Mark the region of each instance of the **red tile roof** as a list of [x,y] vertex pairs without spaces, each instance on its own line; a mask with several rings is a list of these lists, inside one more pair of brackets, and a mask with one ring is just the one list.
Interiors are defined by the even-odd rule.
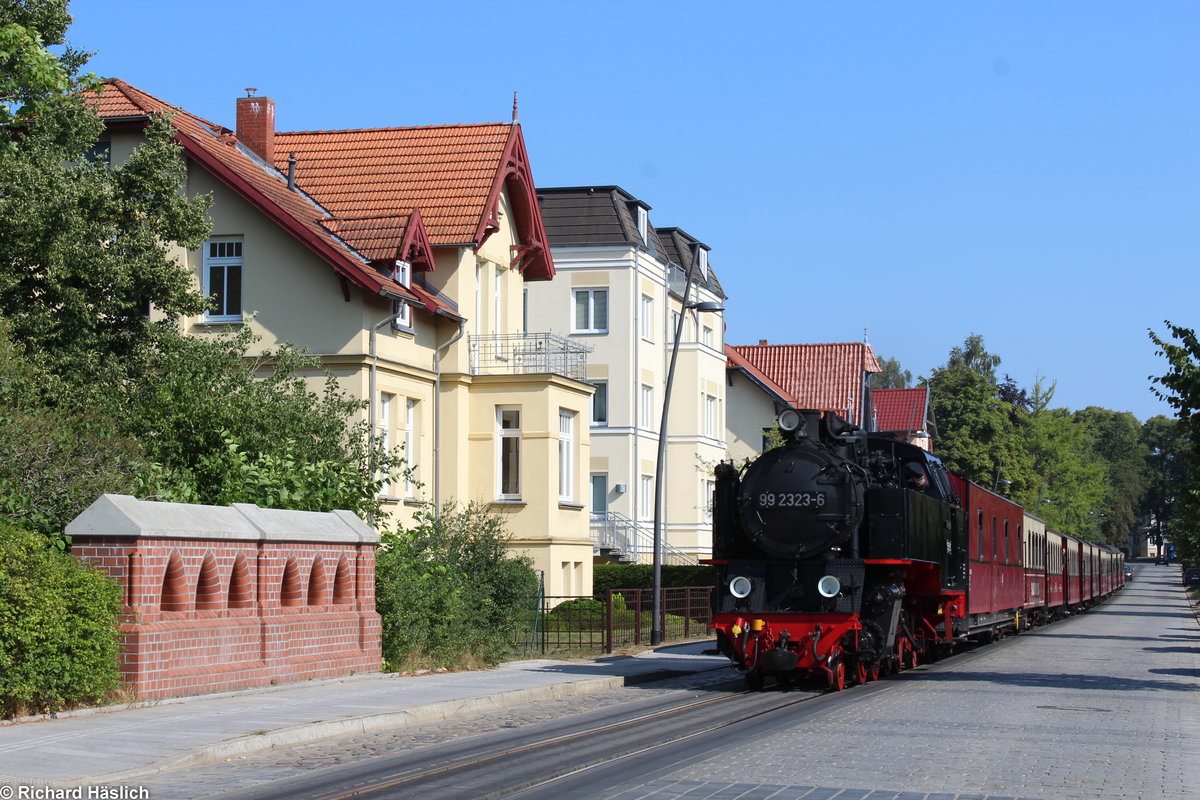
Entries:
[[890,432],[915,432],[925,430],[929,391],[926,387],[900,389],[876,389],[871,392],[873,410],[878,430]]
[[778,403],[795,407],[797,403],[797,399],[739,353],[735,347],[726,345],[725,352],[727,359],[727,368],[740,370],[757,383],[766,391],[774,396]]
[[410,128],[280,133],[275,136],[276,167],[286,172],[290,154],[296,155],[298,183],[334,215],[356,217],[394,213],[397,208],[421,208],[433,245],[472,243],[496,176],[497,168],[515,128],[507,123]]
[[768,378],[794,400],[798,408],[832,411],[845,415],[849,407],[853,422],[860,423],[858,416],[862,406],[864,373],[880,372],[881,368],[870,346],[862,343],[834,343],[832,344],[748,345],[729,348]]
[[[499,124],[275,134],[276,165],[268,164],[238,142],[234,132],[177,108],[124,82],[106,80],[94,100],[98,113],[111,123],[169,112],[185,153],[304,243],[345,279],[369,291],[417,300],[430,310],[454,311],[446,302],[417,287],[405,288],[371,263],[406,258],[417,268],[433,268],[430,246],[481,243],[499,227],[496,215],[501,189],[508,188],[514,217],[521,233],[520,266],[527,279],[548,279],[554,275],[521,133],[518,125]],[[296,189],[289,189],[285,175],[290,154],[297,154]]]

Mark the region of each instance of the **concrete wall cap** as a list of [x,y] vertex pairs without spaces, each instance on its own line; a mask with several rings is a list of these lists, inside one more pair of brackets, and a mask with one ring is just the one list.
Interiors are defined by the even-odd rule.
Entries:
[[316,512],[264,509],[252,504],[221,506],[144,501],[127,495],[104,494],[67,525],[65,533],[71,537],[88,536],[256,541],[282,541],[348,543],[378,543],[378,534],[350,511]]

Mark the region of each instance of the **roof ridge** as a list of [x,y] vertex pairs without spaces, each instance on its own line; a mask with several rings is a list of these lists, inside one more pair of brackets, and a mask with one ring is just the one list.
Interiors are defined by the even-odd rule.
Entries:
[[[101,81],[101,85],[112,86],[134,105],[147,114],[166,113],[160,109],[146,108],[145,98],[170,110],[170,113],[181,114],[214,129],[218,132],[231,130],[224,126],[199,116],[123,80],[118,78],[106,78]],[[100,93],[92,92],[97,98]]]
[[488,127],[511,128],[513,123],[505,122],[490,122],[486,123],[469,123],[404,126],[379,126],[367,128],[327,129],[292,131],[276,131],[276,137],[282,136],[322,134],[323,135],[394,131],[479,128]]

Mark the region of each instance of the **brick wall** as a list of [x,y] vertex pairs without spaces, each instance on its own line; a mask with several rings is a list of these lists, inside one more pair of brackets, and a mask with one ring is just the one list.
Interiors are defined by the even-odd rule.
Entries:
[[85,562],[102,568],[124,585],[125,601],[121,625],[122,680],[143,699],[231,690],[379,670],[381,658],[381,623],[374,607],[375,534],[347,511],[328,515],[273,511],[238,505],[228,509],[142,501],[106,494],[68,527],[74,554]]

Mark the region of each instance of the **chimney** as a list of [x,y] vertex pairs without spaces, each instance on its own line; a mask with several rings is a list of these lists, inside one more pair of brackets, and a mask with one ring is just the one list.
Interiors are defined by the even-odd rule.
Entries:
[[760,339],[759,342],[759,346],[763,346],[768,344],[768,340],[764,339]]
[[246,88],[247,96],[236,98],[236,132],[239,140],[268,163],[274,165],[275,112],[275,105],[273,100],[267,97],[256,97],[252,94],[257,90],[253,88]]

